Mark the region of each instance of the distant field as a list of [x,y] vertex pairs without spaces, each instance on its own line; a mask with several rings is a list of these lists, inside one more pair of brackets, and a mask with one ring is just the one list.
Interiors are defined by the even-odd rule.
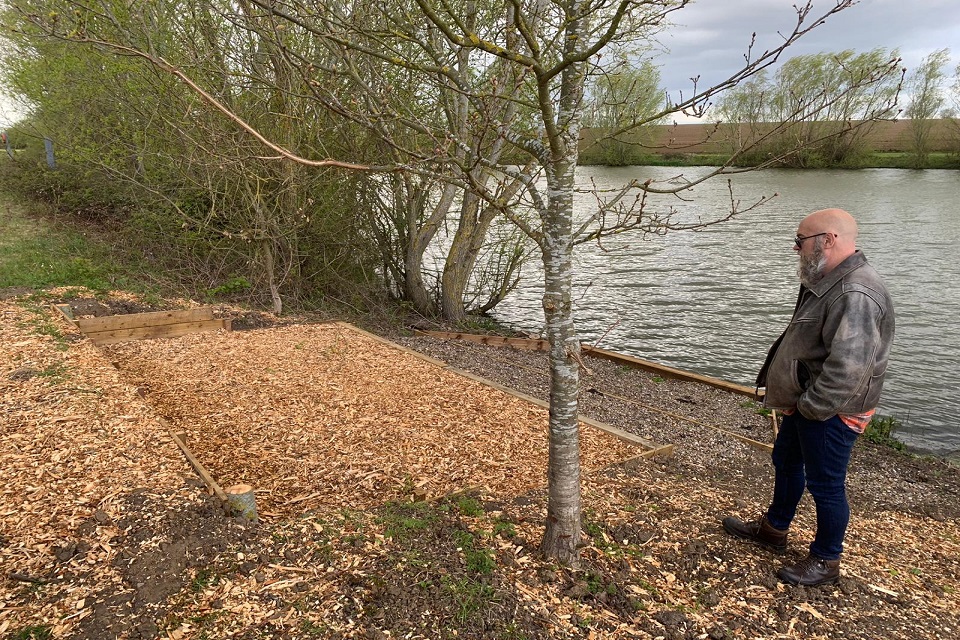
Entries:
[[[730,126],[721,127],[711,124],[678,124],[653,127],[646,138],[637,141],[649,154],[668,154],[727,153],[730,148]],[[870,131],[866,138],[868,147],[877,152],[905,152],[911,150],[912,123],[909,119],[890,122],[886,121],[868,124]],[[960,120],[940,119],[934,121],[929,150],[933,152],[950,152],[960,148]],[[596,131],[587,129],[582,137],[588,145],[596,136]]]

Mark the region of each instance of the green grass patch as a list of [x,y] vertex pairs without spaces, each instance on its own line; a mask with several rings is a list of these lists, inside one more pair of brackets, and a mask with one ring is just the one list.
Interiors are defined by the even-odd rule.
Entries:
[[750,409],[755,413],[759,415],[767,417],[772,414],[772,410],[764,407],[752,400],[746,400],[739,405],[743,408]]
[[[22,208],[8,205],[0,218],[0,288],[21,288],[39,289],[63,286],[84,287],[100,294],[119,288],[139,292],[149,288],[142,283],[143,266],[131,261],[113,245],[65,221],[61,222],[52,217],[29,213]],[[3,194],[9,202],[11,196]]]
[[441,583],[445,591],[449,593],[457,603],[458,609],[457,619],[461,624],[465,624],[469,618],[479,611],[496,598],[496,592],[490,585],[467,578],[455,578],[448,576],[441,577]]
[[377,521],[384,526],[384,535],[395,540],[403,540],[429,528],[438,521],[438,515],[428,503],[422,502],[415,502],[411,503],[391,503],[386,506],[384,513]]
[[484,510],[481,502],[472,496],[464,494],[462,494],[454,498],[454,502],[461,514],[470,517],[478,517],[484,514]]
[[24,627],[17,631],[10,633],[7,637],[11,640],[46,640],[53,637],[51,627],[44,625],[33,625]]
[[472,533],[462,530],[454,531],[453,538],[455,543],[464,555],[467,570],[472,573],[484,575],[491,574],[496,567],[496,563],[492,555],[488,550],[481,548],[477,548],[475,538]]
[[193,593],[199,593],[211,586],[216,585],[219,581],[218,576],[211,570],[207,568],[201,568],[196,573],[190,584],[190,588]]

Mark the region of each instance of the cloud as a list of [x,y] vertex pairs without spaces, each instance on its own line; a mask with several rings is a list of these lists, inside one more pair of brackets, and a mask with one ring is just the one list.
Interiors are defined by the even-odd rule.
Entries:
[[[700,88],[724,79],[743,65],[752,34],[756,32],[755,56],[765,50],[779,45],[796,24],[797,14],[793,4],[802,4],[802,0],[700,0],[673,14],[673,25],[658,38],[667,51],[654,61],[661,67],[662,84],[673,96],[682,89],[687,96],[691,88],[690,77],[700,76]],[[905,66],[912,68],[933,51],[948,47],[952,55],[951,75],[960,58],[960,0],[863,0],[850,8],[841,11],[803,37],[786,51],[783,60],[799,55],[851,49],[861,53],[879,48],[899,51]],[[813,2],[812,18],[819,17],[835,5],[835,0],[822,0]]]

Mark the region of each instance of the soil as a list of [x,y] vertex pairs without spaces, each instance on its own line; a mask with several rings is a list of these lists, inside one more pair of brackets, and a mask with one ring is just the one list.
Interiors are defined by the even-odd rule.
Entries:
[[[815,526],[813,504],[805,497],[784,557],[730,538],[718,525],[723,515],[756,516],[770,497],[772,423],[749,398],[589,358],[583,371],[582,414],[656,445],[673,445],[673,455],[636,458],[604,434],[582,425],[587,466],[582,483],[584,530],[579,568],[560,567],[537,554],[546,510],[543,457],[543,409],[506,393],[496,384],[542,400],[548,395],[545,354],[386,332],[399,349],[346,329],[330,344],[331,331],[242,309],[224,310],[249,331],[200,335],[96,348],[48,309],[14,296],[0,302],[0,410],[4,416],[0,457],[0,638],[640,638],[946,638],[960,630],[960,472],[942,460],[915,457],[859,439],[849,473],[848,490],[853,511],[839,583],[814,589],[781,584],[775,577],[780,564],[802,558]],[[252,523],[227,513],[172,443],[167,427],[189,432],[187,442],[224,482],[236,471],[257,479],[260,520]],[[77,315],[155,310],[119,296],[66,300]],[[446,368],[426,364],[404,348],[444,361]],[[334,354],[337,368],[327,372],[318,364]],[[489,380],[493,386],[462,376],[460,370]],[[244,447],[227,452],[238,433]],[[416,404],[416,424],[405,411]]]

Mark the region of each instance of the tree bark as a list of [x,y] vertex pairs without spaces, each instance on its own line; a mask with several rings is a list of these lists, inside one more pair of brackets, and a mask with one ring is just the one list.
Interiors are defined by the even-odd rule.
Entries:
[[559,167],[559,172],[552,178],[548,169],[549,186],[552,196],[549,214],[550,224],[546,224],[543,258],[545,270],[545,287],[543,305],[550,348],[549,360],[551,377],[549,426],[548,505],[545,531],[540,549],[543,554],[570,566],[578,565],[578,547],[581,531],[580,455],[578,408],[580,347],[574,324],[572,305],[572,199],[575,162]]

